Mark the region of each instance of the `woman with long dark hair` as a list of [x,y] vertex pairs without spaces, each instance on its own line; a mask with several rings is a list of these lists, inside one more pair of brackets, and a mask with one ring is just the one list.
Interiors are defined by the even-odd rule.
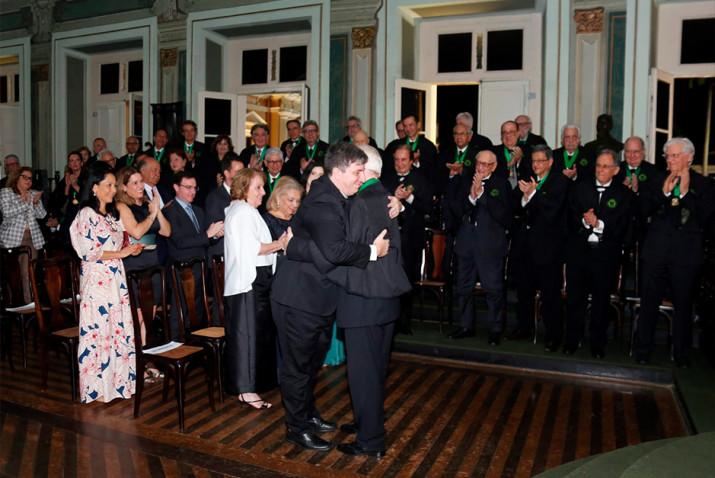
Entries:
[[86,182],[82,190],[80,210],[69,229],[73,247],[81,259],[79,337],[78,357],[79,367],[80,395],[83,404],[96,400],[108,403],[115,398],[130,398],[135,391],[136,377],[134,336],[127,284],[122,259],[141,252],[142,244],[124,245],[124,229],[114,202],[117,189],[116,179],[108,164],[99,161],[89,165]]

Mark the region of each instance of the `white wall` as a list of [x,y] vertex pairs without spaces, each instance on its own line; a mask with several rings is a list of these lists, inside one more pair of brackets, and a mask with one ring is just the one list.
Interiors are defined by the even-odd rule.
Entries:
[[[706,1],[682,2],[661,4],[657,8],[657,35],[655,67],[668,72],[674,76],[689,77],[715,76],[715,63],[701,64],[680,64],[682,22],[686,19],[709,18],[715,17],[715,0]],[[711,45],[703,45],[702,48],[715,48],[715,32],[713,32]]]
[[[22,112],[20,108],[20,98],[14,98],[14,89],[15,75],[20,73],[19,63],[12,64],[0,65],[0,76],[7,76],[8,98],[8,102],[0,104],[0,158],[4,158],[7,154],[15,154],[19,156],[23,164],[31,165],[31,163],[24,160],[23,155],[24,143],[21,136],[21,125]],[[22,95],[22,85],[20,85]]]

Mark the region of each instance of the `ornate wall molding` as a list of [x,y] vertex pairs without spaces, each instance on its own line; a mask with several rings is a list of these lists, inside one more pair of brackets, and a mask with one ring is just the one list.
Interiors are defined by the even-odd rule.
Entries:
[[373,48],[374,44],[376,35],[376,28],[372,26],[366,27],[357,27],[352,29],[352,49]]
[[178,52],[177,48],[167,48],[160,50],[160,62],[162,68],[171,67],[175,67],[177,64],[177,60]]
[[602,6],[597,8],[589,9],[576,9],[574,12],[574,19],[576,23],[576,34],[587,33],[600,33],[603,31],[604,23],[604,9]]

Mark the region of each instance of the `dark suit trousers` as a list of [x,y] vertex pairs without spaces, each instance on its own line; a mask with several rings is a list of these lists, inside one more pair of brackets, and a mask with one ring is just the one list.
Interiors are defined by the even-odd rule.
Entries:
[[322,367],[323,361],[330,345],[334,315],[324,316],[316,315],[283,305],[272,300],[271,304],[278,335],[283,361],[280,373],[280,383],[285,411],[286,426],[293,431],[300,432],[312,430],[306,421],[310,418],[320,416],[315,406],[314,390],[317,374]]
[[563,281],[562,274],[562,261],[555,261],[539,265],[534,264],[533,257],[530,251],[524,251],[514,257],[515,261],[513,268],[515,273],[517,297],[517,310],[518,328],[522,330],[533,330],[535,323],[534,319],[535,313],[534,307],[536,290],[540,290],[541,300],[541,315],[546,331],[546,341],[560,341],[563,329],[563,307],[561,295],[561,290]]
[[565,340],[567,345],[576,346],[582,340],[584,333],[584,327],[589,292],[591,295],[590,334],[591,346],[595,348],[604,348],[607,342],[607,331],[609,323],[609,312],[610,294],[614,292],[617,281],[620,252],[611,248],[586,248],[570,252],[567,262],[566,274],[567,294],[567,315]]
[[486,293],[487,313],[487,324],[490,333],[501,333],[503,326],[501,318],[501,312],[504,306],[504,258],[499,256],[486,257],[486,255],[480,256],[476,252],[468,255],[456,254],[456,290],[459,314],[459,323],[462,327],[473,330],[475,325],[474,302],[474,287],[478,278]]
[[[406,233],[401,239],[404,269],[410,283],[413,284],[420,280],[420,272],[422,253],[424,244],[423,237],[409,237]],[[404,327],[408,327],[413,312],[412,291],[401,295],[401,322]]]
[[659,314],[659,307],[665,294],[667,284],[670,287],[674,309],[672,333],[673,357],[677,360],[687,359],[692,341],[692,313],[695,287],[699,266],[695,265],[683,265],[675,263],[677,258],[666,261],[656,261],[642,260],[642,299],[640,315],[638,321],[636,354],[638,358],[649,358],[652,348],[657,318]]
[[386,324],[344,328],[346,346],[348,379],[355,418],[358,430],[357,443],[367,450],[385,450],[384,410],[385,386],[391,346],[395,323],[391,322]]

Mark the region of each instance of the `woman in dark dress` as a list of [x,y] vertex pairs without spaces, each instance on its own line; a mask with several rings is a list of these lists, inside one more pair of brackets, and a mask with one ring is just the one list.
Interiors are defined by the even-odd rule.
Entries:
[[79,195],[83,181],[82,168],[83,161],[82,156],[79,151],[72,151],[68,155],[63,179],[60,180],[52,193],[49,208],[49,212],[51,216],[57,219],[60,225],[60,237],[65,244],[70,244],[69,231],[70,225],[76,216],[79,209]]
[[[294,179],[288,176],[284,176],[278,180],[266,205],[266,211],[262,213],[264,220],[267,224],[273,240],[277,240],[281,235],[287,231],[291,220],[299,208],[304,190],[302,186]],[[282,255],[282,251],[278,256],[278,263],[280,264]]]

